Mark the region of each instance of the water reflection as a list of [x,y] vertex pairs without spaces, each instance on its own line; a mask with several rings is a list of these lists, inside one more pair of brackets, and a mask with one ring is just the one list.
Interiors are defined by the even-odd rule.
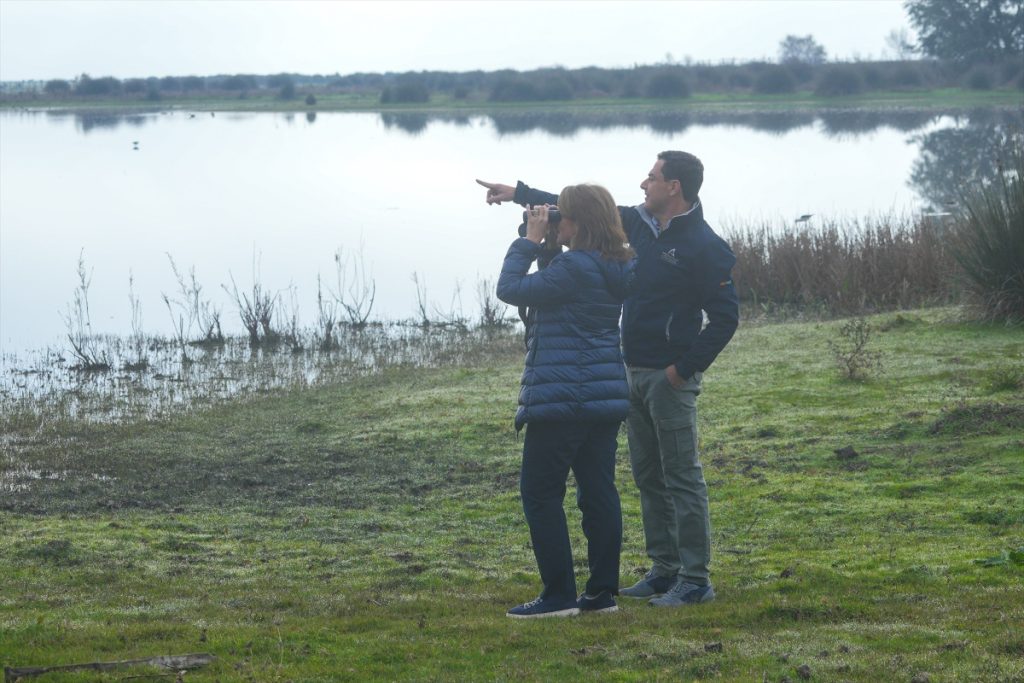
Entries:
[[[624,204],[637,200],[636,164],[618,160],[683,144],[711,156],[707,199],[718,227],[786,223],[803,214],[814,214],[813,224],[847,216],[923,211],[922,198],[939,208],[960,188],[996,177],[995,151],[1021,142],[1010,133],[1024,127],[1022,110],[708,111],[597,106],[543,110],[459,111],[440,115],[401,111],[382,114],[296,111],[290,125],[284,113],[159,111],[122,113],[9,111],[0,114],[0,209],[5,245],[0,252],[0,349],[43,346],[64,335],[60,315],[73,289],[74,265],[82,250],[96,271],[94,307],[103,332],[126,332],[130,321],[125,310],[126,269],[134,269],[150,332],[169,333],[162,293],[175,289],[163,254],[170,251],[205,273],[220,273],[205,285],[214,305],[222,306],[226,275],[248,271],[254,251],[269,252],[267,281],[279,286],[294,279],[304,298],[316,290],[316,273],[334,268],[330,256],[338,247],[353,248],[366,237],[368,259],[379,285],[376,316],[401,320],[415,302],[409,274],[419,272],[432,281],[431,301],[453,300],[452,283],[475,282],[507,248],[506,229],[514,214],[486,206],[475,192],[472,173],[488,173],[503,181],[561,177],[602,180]],[[392,172],[393,154],[406,156],[409,170],[426,181],[402,193],[370,179]],[[483,226],[478,239],[459,243],[466,225]],[[60,201],[53,201],[53,168],[61,169]],[[141,140],[142,153],[132,152],[132,140]]]
[[410,134],[415,136],[423,132],[427,127],[431,120],[430,115],[423,113],[416,112],[400,113],[386,113],[381,113],[381,118],[385,127],[389,129],[397,128]]
[[[781,134],[819,124],[826,135],[843,136],[866,134],[884,127],[911,133],[932,124],[947,113],[929,109],[836,109],[784,111],[741,111],[631,110],[598,107],[594,110],[507,111],[473,115],[412,112],[383,112],[379,115],[385,127],[416,135],[422,133],[430,123],[443,123],[461,127],[472,125],[475,118],[488,121],[501,136],[542,132],[559,137],[571,137],[582,131],[618,128],[645,128],[658,133],[678,134],[693,126],[728,126],[748,128],[756,131]],[[138,113],[65,111],[25,112],[26,115],[44,115],[53,119],[72,118],[78,130],[85,133],[95,129],[114,129],[121,126],[140,127],[155,120],[155,115],[170,115],[167,111],[154,110]],[[1024,110],[986,108],[966,111],[955,115],[958,121],[969,127],[1024,127]],[[254,117],[252,113],[227,112],[220,115],[230,120],[244,120]],[[317,120],[317,111],[304,113],[306,121],[311,124]],[[288,123],[294,123],[295,113],[287,112],[281,116]]]
[[48,118],[59,119],[73,118],[76,128],[81,132],[86,134],[95,129],[116,129],[123,126],[138,128],[143,126],[152,121],[152,114],[130,114],[95,112],[76,112],[48,111],[44,113]]
[[765,132],[782,134],[796,129],[813,126],[815,119],[814,113],[806,112],[755,112],[750,115],[742,125]]
[[920,154],[912,167],[910,185],[935,208],[948,207],[956,204],[964,191],[986,185],[996,180],[1008,153],[1013,150],[1024,151],[1024,133],[1019,122],[994,122],[987,124],[977,124],[974,119],[969,126],[942,129],[915,136],[912,140],[919,145]]

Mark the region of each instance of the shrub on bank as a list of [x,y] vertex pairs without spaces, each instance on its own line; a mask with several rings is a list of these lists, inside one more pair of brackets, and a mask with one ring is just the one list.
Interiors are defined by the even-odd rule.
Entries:
[[864,82],[859,71],[855,66],[838,65],[829,68],[824,72],[815,89],[815,94],[822,97],[844,96],[860,94],[864,89]]
[[993,77],[989,70],[980,66],[973,69],[967,76],[967,86],[973,90],[991,90],[994,86]]
[[796,81],[788,68],[779,66],[774,66],[763,70],[756,77],[754,83],[754,91],[760,94],[786,94],[795,92],[796,88]]
[[1000,164],[1006,163],[1006,170],[993,182],[964,193],[961,203],[964,207],[964,214],[957,225],[953,242],[953,253],[965,276],[968,294],[984,318],[1009,322],[1024,322],[1024,153],[1019,146],[1022,138],[1016,137],[1017,146],[1006,160],[1000,160]]
[[691,96],[691,88],[686,78],[680,71],[666,69],[654,73],[649,80],[646,89],[647,97],[661,99],[684,98]]
[[888,78],[889,86],[895,89],[904,89],[920,87],[925,83],[918,69],[914,66],[910,64],[902,64],[891,71]]

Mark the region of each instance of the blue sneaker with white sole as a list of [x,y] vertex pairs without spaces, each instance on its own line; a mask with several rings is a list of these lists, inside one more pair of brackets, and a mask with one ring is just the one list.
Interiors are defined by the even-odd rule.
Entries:
[[577,603],[580,613],[612,613],[619,610],[613,596],[609,591],[603,591],[596,596],[591,596],[585,593],[578,598]]

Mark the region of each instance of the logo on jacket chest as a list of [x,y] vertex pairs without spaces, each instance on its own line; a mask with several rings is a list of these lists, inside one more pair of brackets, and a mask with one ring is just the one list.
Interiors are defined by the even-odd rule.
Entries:
[[661,260],[666,262],[674,266],[679,266],[679,261],[676,256],[676,248],[669,249],[671,250],[661,252],[659,256]]

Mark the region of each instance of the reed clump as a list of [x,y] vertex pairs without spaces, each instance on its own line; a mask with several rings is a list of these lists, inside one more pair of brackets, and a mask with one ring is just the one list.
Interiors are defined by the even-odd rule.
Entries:
[[865,221],[856,220],[844,222],[829,220],[816,225],[806,224],[777,227],[767,224],[726,234],[737,258],[733,276],[747,317],[790,311],[823,315],[850,315],[957,302],[960,287],[953,274],[958,269],[947,239],[948,227],[942,222],[897,217]]

